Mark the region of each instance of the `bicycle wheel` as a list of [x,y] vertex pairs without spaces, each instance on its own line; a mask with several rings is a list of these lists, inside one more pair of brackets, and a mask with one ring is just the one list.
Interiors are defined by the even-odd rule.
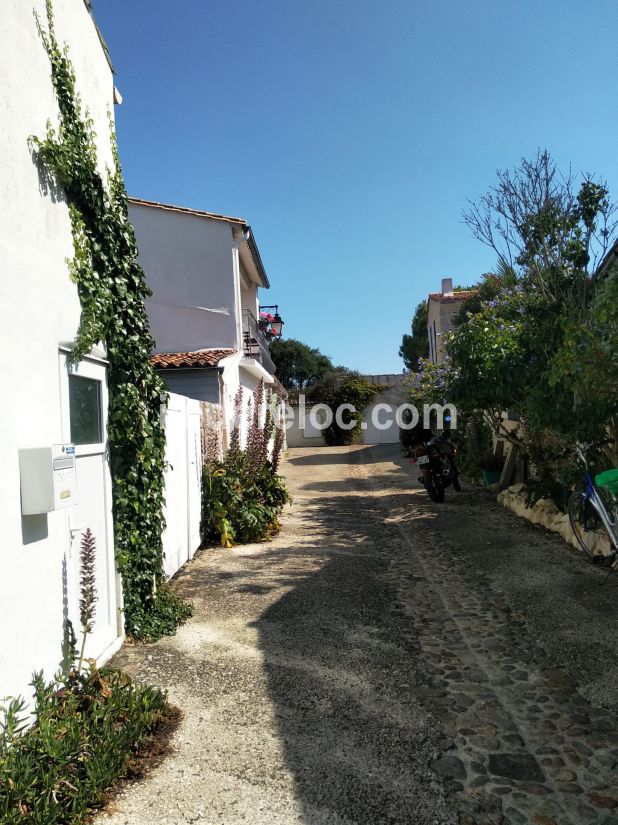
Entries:
[[571,494],[568,503],[568,514],[571,527],[579,545],[582,550],[591,562],[595,557],[593,546],[593,537],[588,535],[604,526],[594,507],[593,508],[585,493],[578,491]]

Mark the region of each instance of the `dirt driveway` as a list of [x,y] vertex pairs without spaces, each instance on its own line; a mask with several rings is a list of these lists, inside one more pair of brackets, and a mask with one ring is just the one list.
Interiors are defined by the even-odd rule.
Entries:
[[116,811],[97,820],[108,825],[219,823],[370,825],[409,823],[618,823],[618,738],[615,714],[618,701],[617,579],[589,566],[557,538],[527,525],[478,492],[448,493],[445,505],[432,505],[395,447],[292,449],[284,467],[295,500],[274,543],[204,551],[178,576],[177,588],[195,602],[195,618],[174,637],[150,646],[125,647],[114,662],[140,678],[163,686],[186,715],[175,739],[176,752],[143,783],[129,787],[116,802]]

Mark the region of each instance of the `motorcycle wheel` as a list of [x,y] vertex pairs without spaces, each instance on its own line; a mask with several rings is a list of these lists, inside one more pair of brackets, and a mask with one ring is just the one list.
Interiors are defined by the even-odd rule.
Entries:
[[454,461],[450,458],[450,463],[453,475],[452,482],[453,487],[456,492],[461,492],[462,488],[460,483],[457,469]]
[[436,479],[429,468],[423,470],[423,482],[426,489],[431,500],[437,503],[442,503],[444,500],[445,492],[441,482],[436,480]]

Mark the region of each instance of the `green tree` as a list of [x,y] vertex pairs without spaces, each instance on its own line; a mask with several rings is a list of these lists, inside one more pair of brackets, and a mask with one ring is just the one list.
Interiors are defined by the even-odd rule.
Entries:
[[286,339],[284,340],[274,340],[270,347],[270,353],[276,368],[276,375],[287,390],[303,390],[315,383],[326,374],[326,372],[333,369],[333,365],[330,359],[316,348],[311,347],[295,339]]
[[588,311],[581,322],[571,316],[564,324],[564,338],[553,360],[550,379],[557,383],[569,381],[577,399],[592,398],[599,407],[615,418],[618,410],[618,272],[615,268],[609,275],[601,280],[595,287]]
[[616,227],[615,206],[610,203],[606,185],[585,175],[578,187],[576,178],[572,173],[564,174],[559,172],[548,151],[543,150],[530,160],[524,158],[514,170],[498,171],[496,184],[464,211],[463,218],[475,237],[495,251],[499,260],[509,265],[517,275],[527,277],[542,292],[552,298],[561,296],[569,282],[593,271],[608,249]]
[[403,359],[405,367],[412,372],[417,371],[419,359],[428,357],[429,352],[429,348],[427,328],[427,313],[428,309],[426,301],[421,301],[416,308],[411,323],[411,334],[404,333],[401,345],[399,349],[399,356]]
[[[563,447],[577,440],[595,440],[616,417],[617,397],[616,353],[616,287],[611,278],[598,286],[591,274],[611,242],[616,226],[606,186],[586,176],[578,183],[572,175],[560,175],[547,152],[540,152],[531,160],[523,160],[515,170],[498,173],[498,183],[463,215],[475,236],[498,252],[500,267],[496,278],[484,279],[476,296],[459,312],[458,324],[446,343],[450,361],[448,387],[449,399],[468,412],[480,410],[501,436],[520,443],[532,461],[538,486],[553,494],[569,485],[573,468],[560,459]],[[517,412],[522,423],[516,431],[504,431],[502,415],[505,408]]]
[[560,175],[546,150],[531,160],[524,159],[514,171],[498,172],[498,183],[463,215],[476,236],[499,254],[503,275],[498,292],[489,300],[482,300],[477,313],[468,314],[468,322],[459,326],[446,347],[459,374],[452,391],[463,402],[495,411],[511,408],[517,409],[529,430],[547,428],[573,438],[596,435],[609,414],[601,394],[577,392],[572,370],[567,369],[564,348],[579,362],[573,346],[582,330],[590,324],[591,311],[595,305],[593,282],[589,274],[608,247],[615,229],[614,212],[606,186],[585,176],[578,187],[573,175]]
[[362,417],[367,407],[373,400],[378,393],[384,390],[385,386],[372,384],[363,376],[356,372],[343,367],[338,367],[325,374],[321,380],[312,388],[308,398],[327,404],[335,414],[339,407],[346,404],[350,404],[354,407],[354,411],[347,409],[342,411],[341,419],[344,425],[350,424],[352,420],[356,421],[354,428],[340,427],[334,416],[332,424],[323,432],[327,443],[339,445],[351,443],[357,439],[361,432]]
[[512,266],[505,261],[500,259],[495,272],[483,274],[477,283],[465,290],[474,293],[464,300],[460,308],[453,319],[453,325],[458,326],[467,321],[469,316],[479,312],[483,303],[493,299],[506,287],[514,287],[517,282],[517,274]]

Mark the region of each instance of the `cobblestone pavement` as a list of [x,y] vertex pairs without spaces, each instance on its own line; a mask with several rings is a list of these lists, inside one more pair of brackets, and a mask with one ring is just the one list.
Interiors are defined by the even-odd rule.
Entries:
[[618,736],[616,724],[616,587],[558,540],[522,523],[478,492],[450,493],[442,506],[431,503],[394,447],[292,450],[284,469],[295,498],[273,543],[200,552],[176,579],[176,588],[194,601],[195,617],[173,637],[151,645],[125,646],[114,662],[140,679],[163,686],[186,716],[175,738],[175,752],[145,780],[127,788],[97,825],[174,825],[185,822],[268,825],[459,825],[510,823],[542,825],[618,824]]
[[[462,822],[536,823],[540,825],[590,823],[618,823],[618,727],[614,712],[592,705],[578,693],[576,682],[567,670],[558,668],[526,630],[525,617],[513,613],[502,592],[479,570],[472,567],[457,545],[457,530],[433,530],[427,513],[449,504],[435,506],[416,496],[401,515],[401,504],[372,464],[365,463],[366,451],[354,453],[356,475],[381,503],[385,545],[396,549],[401,540],[409,547],[406,555],[394,552],[387,578],[398,591],[397,609],[411,636],[418,641],[432,677],[424,690],[425,702],[451,741],[431,766],[465,802],[460,815]],[[615,613],[608,623],[607,632],[615,637]],[[543,534],[530,530],[532,541]],[[478,524],[478,539],[482,538],[482,523]]]

